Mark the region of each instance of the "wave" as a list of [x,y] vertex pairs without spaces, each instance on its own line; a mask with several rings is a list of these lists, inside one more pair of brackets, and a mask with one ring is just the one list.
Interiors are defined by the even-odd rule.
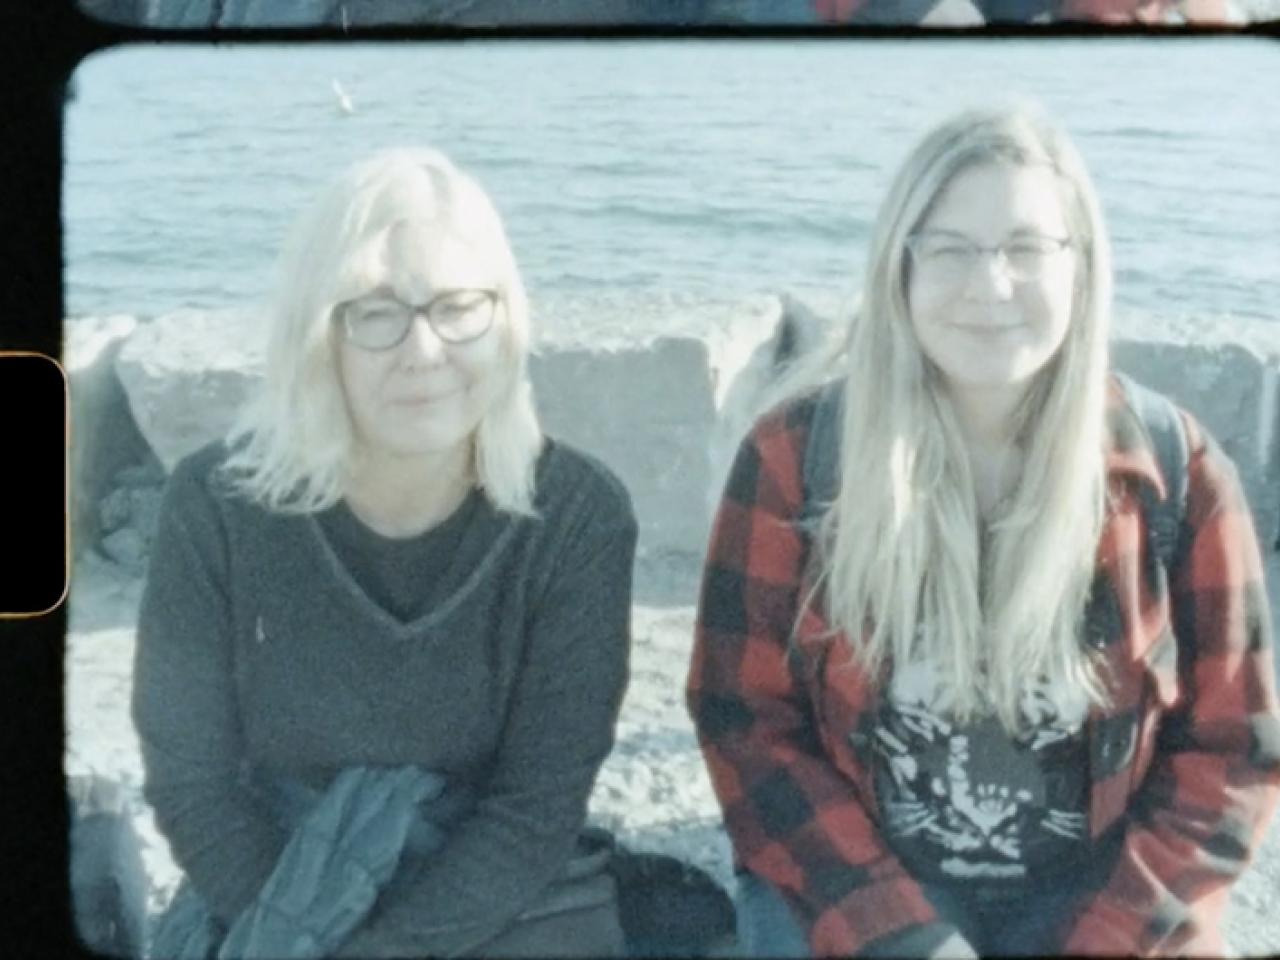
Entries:
[[1187,132],[1174,130],[1164,127],[1133,125],[1124,126],[1100,128],[1089,131],[1091,136],[1136,140],[1148,140],[1158,142],[1186,142]]
[[633,199],[619,199],[588,203],[556,203],[538,201],[521,205],[519,211],[520,218],[543,222],[548,228],[558,220],[628,223],[659,228],[683,227],[709,231],[708,236],[746,231],[768,231],[781,236],[801,236],[845,246],[869,235],[869,223],[842,211],[823,217],[789,208],[773,210],[743,207],[725,203],[688,201],[674,202],[667,196],[650,203],[639,202]]

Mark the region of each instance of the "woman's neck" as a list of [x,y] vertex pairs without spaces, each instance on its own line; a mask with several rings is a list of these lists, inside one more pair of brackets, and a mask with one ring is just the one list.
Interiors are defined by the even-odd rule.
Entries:
[[952,388],[948,391],[967,452],[980,516],[986,519],[998,511],[998,507],[1016,487],[1022,468],[1022,457],[1017,440],[1016,410],[1024,395],[1024,390],[1015,386]]
[[437,453],[401,457],[390,455],[363,455],[353,469],[345,493],[346,503],[356,517],[382,536],[402,538],[418,535],[443,522],[461,505],[474,485],[473,457],[470,443]]
[[947,392],[966,444],[972,450],[992,452],[1014,444],[1017,427],[1015,413],[1026,391],[1022,387],[1000,385],[996,386],[948,386]]

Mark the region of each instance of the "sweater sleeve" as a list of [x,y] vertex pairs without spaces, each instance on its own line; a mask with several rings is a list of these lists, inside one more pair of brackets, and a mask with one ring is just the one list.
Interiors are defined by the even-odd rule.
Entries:
[[928,955],[941,948],[960,956],[973,955],[955,928],[940,920],[919,886],[890,851],[853,786],[824,752],[803,677],[789,654],[805,552],[796,523],[802,503],[800,468],[804,434],[779,414],[761,423],[741,448],[731,472],[714,527],[704,575],[688,689],[688,704],[738,863],[777,889],[805,931],[815,955]]
[[1213,442],[1203,437],[1193,450],[1189,466],[1187,522],[1191,532],[1189,551],[1171,583],[1183,694],[1163,719],[1151,768],[1131,802],[1121,856],[1106,885],[1085,906],[1063,944],[1064,953],[1144,955],[1196,951],[1195,939],[1212,920],[1201,916],[1202,905],[1219,903],[1261,840],[1280,793],[1280,719],[1273,660],[1273,639],[1258,543],[1235,469]]
[[615,725],[628,675],[632,569],[637,531],[628,496],[613,482],[560,515],[568,528],[544,592],[528,615],[524,660],[509,703],[502,741],[491,774],[471,815],[453,828],[443,848],[385,894],[368,923],[341,947],[342,957],[452,956],[483,950],[483,944],[503,931],[541,894],[572,855],[597,772],[612,747]]
[[138,623],[133,682],[132,713],[140,740],[145,773],[144,795],[154,809],[158,828],[167,837],[174,858],[216,917],[227,923],[252,901],[274,864],[287,838],[245,788],[241,775],[244,754],[234,684],[226,535],[204,472],[190,459],[177,466],[162,501]]

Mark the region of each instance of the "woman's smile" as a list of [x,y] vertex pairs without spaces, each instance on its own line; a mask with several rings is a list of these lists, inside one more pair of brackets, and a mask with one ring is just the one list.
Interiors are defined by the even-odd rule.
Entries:
[[456,396],[462,392],[462,387],[455,387],[443,390],[421,391],[393,396],[390,402],[393,407],[420,408],[432,407]]
[[996,339],[1025,329],[1025,325],[1020,323],[1012,324],[952,324],[949,329],[971,336],[986,339]]

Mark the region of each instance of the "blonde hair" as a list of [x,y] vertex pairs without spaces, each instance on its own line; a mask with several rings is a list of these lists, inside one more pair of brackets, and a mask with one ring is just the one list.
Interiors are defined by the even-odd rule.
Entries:
[[[863,300],[849,330],[838,493],[823,516],[817,541],[821,588],[833,628],[846,633],[858,664],[875,675],[889,664],[923,660],[934,666],[953,714],[963,720],[989,707],[1011,733],[1026,725],[1019,704],[1037,677],[1064,702],[1107,699],[1095,662],[1079,638],[1105,509],[1104,431],[1111,273],[1109,246],[1098,200],[1080,156],[1063,133],[1028,106],[958,114],[930,131],[908,154],[879,211],[869,249]],[[1025,452],[1024,468],[1006,514],[993,524],[987,554],[980,550],[980,521],[966,450],[938,371],[922,352],[907,312],[905,239],[920,225],[945,187],[964,169],[992,161],[1049,166],[1055,173],[1077,260],[1070,326],[1060,350],[1036,375],[1016,415],[1017,441]]]
[[232,451],[223,471],[241,492],[274,511],[302,513],[326,509],[341,498],[347,473],[355,458],[355,439],[336,365],[337,344],[331,318],[335,305],[368,292],[385,279],[384,238],[393,227],[408,220],[423,220],[457,234],[492,261],[505,322],[501,324],[503,359],[502,381],[474,436],[474,468],[480,486],[495,507],[518,513],[532,513],[534,466],[543,441],[526,372],[529,339],[527,298],[499,216],[480,185],[434,149],[388,149],[349,169],[299,218],[281,254],[276,294],[270,313],[264,376],[257,396],[248,404],[227,438]]

